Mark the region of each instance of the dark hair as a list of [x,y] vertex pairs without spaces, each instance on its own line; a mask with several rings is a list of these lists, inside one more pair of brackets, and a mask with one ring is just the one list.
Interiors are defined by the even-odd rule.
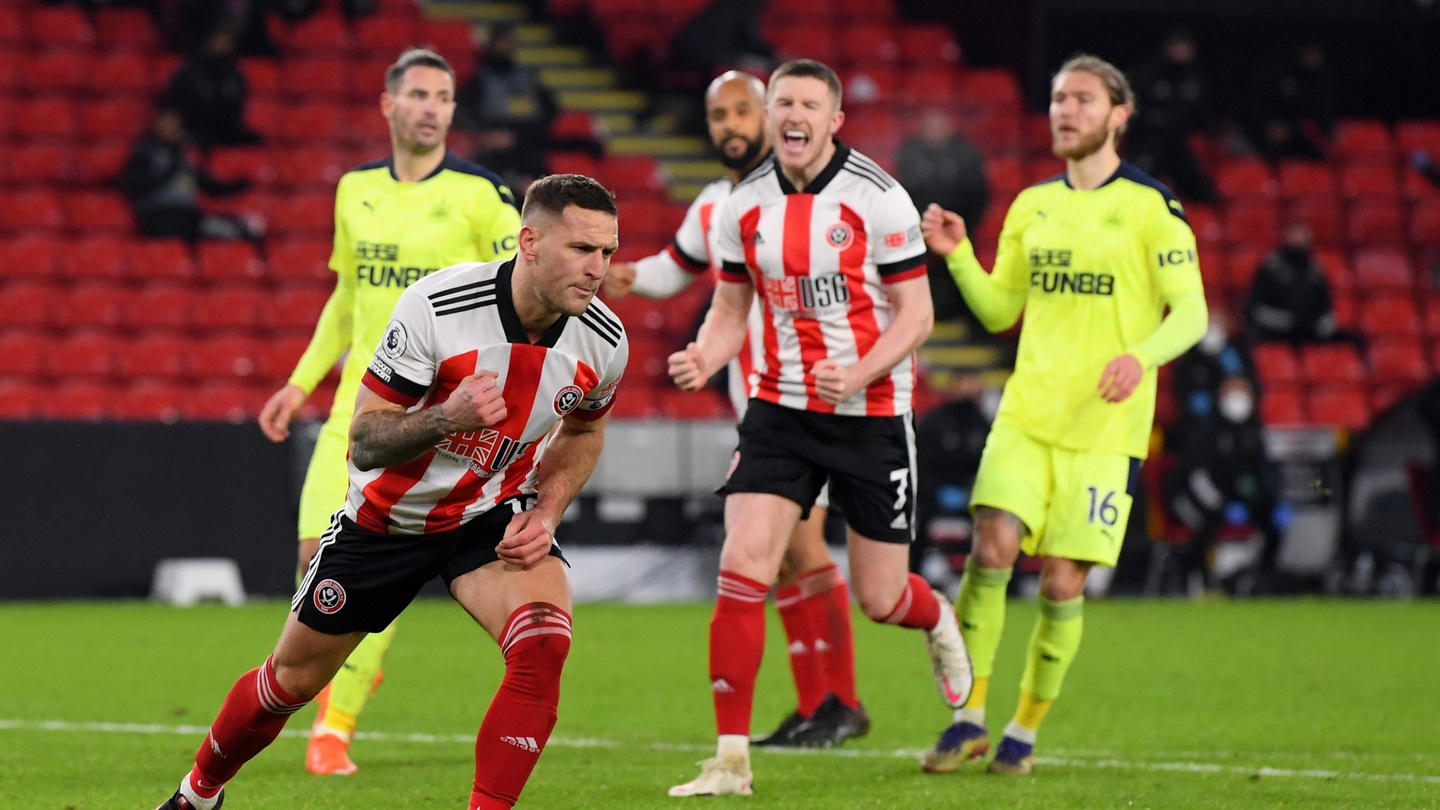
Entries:
[[841,105],[843,94],[841,81],[835,71],[825,64],[816,60],[808,59],[796,59],[781,64],[772,74],[768,83],[769,92],[773,92],[778,80],[788,76],[816,78],[824,82],[828,87],[834,96],[837,110]]
[[566,207],[573,205],[586,210],[600,211],[618,217],[614,194],[593,178],[577,174],[556,174],[543,177],[532,183],[527,190],[521,211],[522,219],[527,219],[532,212],[562,215]]
[[401,54],[394,64],[387,68],[385,75],[385,84],[386,92],[393,94],[397,91],[407,70],[413,67],[420,66],[430,67],[444,71],[454,80],[455,74],[452,68],[446,59],[434,51],[427,49],[418,48],[409,50]]

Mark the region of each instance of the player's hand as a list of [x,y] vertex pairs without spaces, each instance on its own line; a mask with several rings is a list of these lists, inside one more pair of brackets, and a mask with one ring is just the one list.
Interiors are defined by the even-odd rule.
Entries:
[[500,560],[507,564],[527,568],[542,559],[548,554],[555,534],[536,510],[532,509],[516,514],[508,524],[502,539],[495,549]]
[[686,392],[695,392],[703,387],[709,375],[703,373],[703,357],[697,343],[691,341],[685,349],[670,355],[668,359],[669,375],[677,387]]
[[967,237],[967,228],[964,220],[958,214],[944,209],[937,204],[933,203],[926,208],[921,218],[921,231],[926,244],[929,249],[943,256],[948,255]]
[[632,262],[613,262],[602,282],[601,295],[608,299],[620,299],[631,293],[637,275],[636,264]]
[[841,365],[832,359],[826,358],[815,363],[812,369],[815,376],[817,393],[822,400],[832,405],[836,405],[847,400],[857,392],[859,386],[852,373],[852,367]]
[[492,427],[504,421],[508,414],[502,395],[502,390],[497,381],[498,373],[488,370],[479,371],[461,380],[449,398],[440,406],[446,418],[460,431],[470,431],[486,427]]
[[266,437],[277,444],[289,437],[289,425],[307,397],[306,393],[297,386],[288,384],[272,394],[263,406],[258,419],[259,426]]
[[1106,367],[1098,386],[1102,399],[1112,403],[1122,402],[1133,393],[1143,376],[1143,368],[1139,360],[1131,354],[1125,354],[1114,359]]

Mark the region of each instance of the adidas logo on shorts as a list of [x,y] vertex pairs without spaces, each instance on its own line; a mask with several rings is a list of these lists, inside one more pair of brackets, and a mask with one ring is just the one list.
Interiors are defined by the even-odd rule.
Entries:
[[539,753],[540,749],[537,742],[533,737],[501,736],[500,740],[530,753]]

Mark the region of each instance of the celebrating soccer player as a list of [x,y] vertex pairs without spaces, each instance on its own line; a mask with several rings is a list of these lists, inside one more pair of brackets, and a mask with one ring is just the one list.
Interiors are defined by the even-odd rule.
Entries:
[[727,534],[721,557],[718,597],[710,628],[710,678],[719,738],[717,756],[706,761],[698,778],[670,789],[670,796],[750,795],[752,791],[749,738],[753,693],[764,644],[764,602],[798,521],[806,517],[828,479],[831,498],[846,515],[852,579],[860,607],[870,619],[925,631],[937,685],[951,707],[961,706],[971,690],[971,667],[952,608],[919,577],[908,573],[908,545],[913,539],[915,454],[910,402],[914,382],[913,353],[930,332],[933,317],[918,215],[906,192],[873,161],[833,140],[843,121],[840,81],[831,68],[810,59],[783,63],[770,78],[766,114],[774,154],[732,189],[718,213],[714,251],[722,267],[713,302],[696,342],[670,357],[670,374],[680,388],[693,392],[742,350],[752,300],[758,295],[762,310],[761,358],[749,382],[750,402],[739,427],[740,441],[724,490]]
[[[455,107],[453,70],[440,55],[424,50],[411,50],[387,70],[381,108],[391,130],[392,156],[361,166],[341,177],[336,194],[334,247],[329,266],[338,274],[335,290],[321,314],[314,336],[286,386],[273,394],[260,413],[260,427],[273,442],[287,438],[290,421],[312,391],[345,352],[349,352],[329,418],[321,430],[307,471],[300,501],[298,576],[303,576],[333,513],[344,503],[347,483],[345,454],[357,390],[397,300],[408,286],[438,269],[463,262],[495,260],[513,255],[519,222],[512,193],[496,175],[447,151],[445,141]],[[315,774],[350,774],[357,770],[347,751],[359,716],[381,676],[382,660],[393,639],[393,626],[367,637],[322,695],[306,756],[306,769]]]
[[975,689],[923,762],[924,770],[946,774],[989,751],[984,701],[1004,621],[1006,588],[1019,550],[1041,557],[1040,612],[1029,643],[1018,709],[1005,731],[988,770],[1008,774],[1030,774],[1037,731],[1056,697],[1081,641],[1085,579],[1092,566],[1116,564],[1154,417],[1157,368],[1188,350],[1205,332],[1207,316],[1194,238],[1179,200],[1160,183],[1119,158],[1115,147],[1134,108],[1134,96],[1123,73],[1098,57],[1083,55],[1067,60],[1053,80],[1049,113],[1055,154],[1066,161],[1066,173],[1020,192],[1004,221],[993,275],[979,265],[962,219],[932,204],[921,221],[927,245],[943,255],[969,306],[991,332],[1010,328],[1025,311],[1016,364],[985,447],[972,498],[977,538],[962,581],[957,610],[975,668]]
[[457,602],[496,640],[505,660],[505,675],[479,729],[470,810],[495,810],[514,806],[556,723],[561,673],[571,642],[571,589],[553,529],[593,469],[603,444],[604,425],[628,356],[627,337],[618,319],[595,296],[618,242],[615,197],[592,179],[576,175],[555,175],[536,182],[526,194],[517,256],[511,260],[459,265],[416,282],[403,293],[362,381],[351,431],[348,498],[323,536],[272,656],[235,682],[178,791],[159,810],[216,810],[223,800],[223,785],[278,736],[289,717],[320,692],[366,634],[383,631],[427,582],[440,575]]
[[[823,487],[808,518],[799,522],[789,541],[774,598],[785,632],[798,705],[774,732],[753,741],[756,746],[834,746],[867,733],[871,722],[856,694],[849,587],[826,547],[823,530],[829,495]],[[737,182],[771,155],[764,119],[765,86],[756,76],[730,70],[711,82],[704,98],[710,135],[728,175],[706,186],[692,204],[671,245],[665,251],[635,263],[616,263],[607,274],[602,292],[613,299],[634,292],[648,298],[668,298],[715,265],[713,247],[715,212]],[[729,389],[736,414],[743,418],[748,400],[748,383],[761,358],[762,332],[759,302],[751,306],[744,348],[729,365]]]

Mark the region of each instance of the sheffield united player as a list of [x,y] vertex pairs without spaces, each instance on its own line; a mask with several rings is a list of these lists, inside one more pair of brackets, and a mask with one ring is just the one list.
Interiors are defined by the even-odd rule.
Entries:
[[775,153],[734,188],[719,212],[715,247],[722,269],[710,311],[695,343],[670,357],[670,375],[681,389],[694,391],[742,349],[752,299],[758,292],[763,314],[762,360],[751,382],[750,403],[740,426],[740,444],[725,486],[727,535],[722,552],[719,593],[710,628],[710,676],[719,738],[717,756],[706,761],[698,778],[670,789],[672,797],[752,793],[748,736],[755,681],[764,647],[763,603],[797,521],[805,517],[828,478],[832,499],[846,514],[852,578],[858,602],[869,619],[924,630],[938,687],[949,706],[963,705],[972,684],[971,666],[952,609],[920,577],[908,573],[908,545],[913,539],[915,458],[910,408],[914,352],[929,334],[933,318],[918,214],[905,191],[876,164],[831,138],[843,123],[840,82],[831,68],[809,59],[781,65],[770,78],[766,118]]
[[463,264],[420,280],[404,292],[365,375],[351,431],[349,497],[322,538],[272,656],[236,681],[196,756],[194,767],[161,810],[214,810],[223,800],[223,785],[278,735],[289,717],[322,690],[365,634],[383,630],[429,580],[441,575],[455,599],[496,640],[506,661],[505,676],[479,728],[470,809],[512,808],[556,723],[561,671],[570,646],[571,589],[553,528],[590,473],[601,451],[605,421],[628,356],[628,341],[618,319],[594,297],[618,243],[614,196],[590,178],[559,174],[537,181],[526,194],[517,256],[509,261]]
[[[774,732],[753,741],[758,746],[834,746],[867,733],[871,722],[856,692],[849,587],[826,546],[823,532],[829,496],[823,487],[808,518],[799,522],[789,541],[774,595],[781,618],[799,704]],[[705,97],[710,136],[728,170],[726,176],[706,186],[692,204],[668,249],[635,263],[615,263],[606,278],[601,292],[611,299],[633,292],[648,298],[667,298],[679,292],[695,279],[718,268],[713,249],[715,214],[736,183],[771,155],[764,119],[765,86],[757,77],[731,70],[711,82]],[[743,418],[748,400],[748,382],[758,362],[762,330],[759,302],[750,309],[745,346],[729,366],[729,388],[736,415]]]

